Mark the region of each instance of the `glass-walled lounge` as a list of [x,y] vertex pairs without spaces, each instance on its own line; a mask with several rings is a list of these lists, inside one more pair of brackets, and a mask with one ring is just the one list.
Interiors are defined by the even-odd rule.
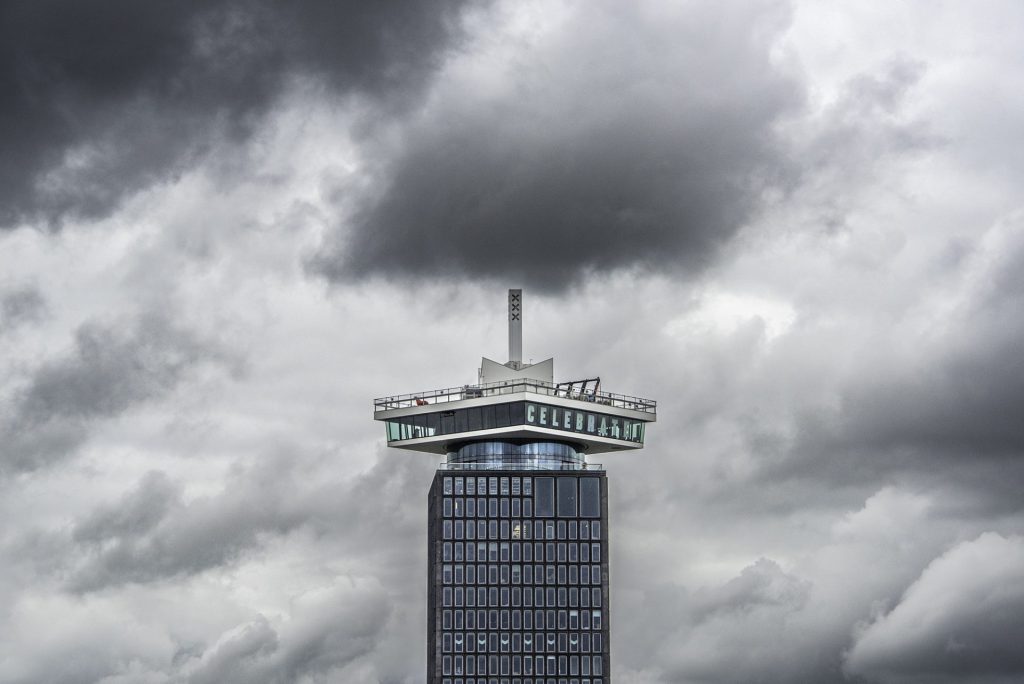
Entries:
[[501,404],[431,412],[423,412],[408,416],[392,418],[386,421],[388,442],[390,442],[524,425],[543,427],[566,432],[603,437],[643,444],[645,422],[599,412],[531,402],[520,401]]
[[496,440],[466,444],[447,454],[447,468],[530,470],[578,470],[586,467],[583,455],[576,450],[572,445],[554,442],[535,442],[501,441]]

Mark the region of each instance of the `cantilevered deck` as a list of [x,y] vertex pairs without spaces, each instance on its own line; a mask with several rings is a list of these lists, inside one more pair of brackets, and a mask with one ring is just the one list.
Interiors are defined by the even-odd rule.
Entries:
[[607,392],[594,389],[578,389],[582,382],[574,382],[554,384],[530,379],[525,379],[438,389],[374,399],[374,408],[375,412],[429,405],[444,404],[452,402],[511,394],[526,393],[555,397],[645,413],[655,416],[657,404],[654,400]]

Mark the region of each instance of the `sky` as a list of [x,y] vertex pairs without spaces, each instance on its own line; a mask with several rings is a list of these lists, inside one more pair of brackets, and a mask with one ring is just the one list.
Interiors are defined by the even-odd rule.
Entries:
[[1010,0],[873,2],[528,0],[360,1],[185,0],[0,3],[0,560],[0,684],[422,683],[425,666],[426,495],[438,457],[388,449],[372,398],[475,382],[480,356],[506,359],[505,290],[523,288],[525,360],[553,357],[558,381],[601,376],[603,389],[659,401],[644,451],[599,457],[610,477],[612,677],[616,683],[999,684],[1024,681],[1024,193],[1024,4]]

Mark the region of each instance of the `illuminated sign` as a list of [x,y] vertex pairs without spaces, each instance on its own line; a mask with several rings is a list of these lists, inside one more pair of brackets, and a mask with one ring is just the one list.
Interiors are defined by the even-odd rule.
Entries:
[[605,414],[562,407],[525,402],[525,424],[565,431],[642,443],[643,439],[643,422]]

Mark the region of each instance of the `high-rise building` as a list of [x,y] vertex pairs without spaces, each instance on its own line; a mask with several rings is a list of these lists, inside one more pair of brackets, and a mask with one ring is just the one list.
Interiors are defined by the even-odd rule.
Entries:
[[552,358],[535,364],[522,363],[522,291],[509,290],[509,362],[502,364],[483,357],[476,384],[376,399],[374,418],[385,422],[389,446],[443,456],[428,494],[428,548],[427,681],[431,684],[606,684],[610,683],[608,485],[603,467],[586,459],[597,454],[643,448],[645,425],[656,420],[656,402],[602,391],[599,378],[554,383]]

